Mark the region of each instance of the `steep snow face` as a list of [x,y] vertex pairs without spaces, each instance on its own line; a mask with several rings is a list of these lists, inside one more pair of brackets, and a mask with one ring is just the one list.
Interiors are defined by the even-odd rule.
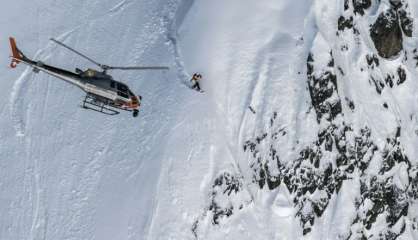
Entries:
[[[253,1],[249,0],[207,1],[179,0],[137,1],[122,0],[86,1],[43,0],[32,3],[18,0],[9,8],[0,10],[7,19],[0,22],[5,44],[7,35],[15,35],[20,47],[27,55],[64,68],[92,67],[90,63],[47,41],[52,36],[101,62],[112,65],[169,65],[171,69],[165,72],[112,72],[114,77],[125,82],[144,98],[138,120],[125,113],[112,118],[76,107],[83,95],[79,90],[44,74],[36,74],[22,66],[13,71],[9,69],[5,58],[0,59],[2,75],[0,128],[0,239],[418,239],[417,205],[418,87],[415,75],[418,58],[415,25],[418,4],[414,1],[339,0],[335,1],[311,0]],[[187,82],[192,72],[202,72],[204,95],[188,89]],[[9,51],[4,45],[0,47],[4,57]]]
[[[222,122],[228,147],[233,160],[231,166],[218,170],[214,175],[206,205],[191,228],[197,239],[249,238],[284,239],[415,239],[417,235],[416,195],[418,130],[417,121],[416,46],[414,27],[416,3],[409,1],[347,1],[299,1],[297,5],[283,0],[279,3],[271,1],[257,2],[247,1],[220,3],[216,1],[209,3],[196,2],[179,32],[185,65],[204,70],[208,79],[203,83],[214,100],[218,121]],[[216,165],[226,162],[221,156]]]

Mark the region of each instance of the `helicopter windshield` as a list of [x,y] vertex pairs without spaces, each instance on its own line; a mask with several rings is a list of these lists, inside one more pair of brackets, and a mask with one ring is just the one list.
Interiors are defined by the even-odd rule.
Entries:
[[117,89],[120,91],[124,92],[128,92],[128,87],[126,85],[119,83],[117,83]]
[[118,89],[117,93],[118,95],[125,98],[129,98],[129,92],[130,92],[127,86],[124,84],[118,82],[117,85],[117,91]]

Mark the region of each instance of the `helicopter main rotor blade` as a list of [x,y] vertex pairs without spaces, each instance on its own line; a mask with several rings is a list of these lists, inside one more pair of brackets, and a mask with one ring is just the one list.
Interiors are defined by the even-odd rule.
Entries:
[[161,66],[149,66],[145,67],[137,66],[119,67],[107,66],[107,69],[110,70],[169,70],[169,67]]
[[71,51],[86,59],[91,62],[98,66],[104,70],[108,67],[107,66],[99,63],[95,61],[87,56],[68,46],[61,42],[53,38],[50,39],[50,40],[65,48],[66,48]]
[[119,67],[115,67],[102,64],[99,63],[85,55],[74,49],[57,40],[53,38],[50,39],[50,40],[65,48],[66,48],[71,51],[84,58],[98,66],[105,71],[110,70],[117,70],[115,69],[122,70],[168,70],[169,68],[170,67],[160,66],[151,66],[147,67],[137,66]]

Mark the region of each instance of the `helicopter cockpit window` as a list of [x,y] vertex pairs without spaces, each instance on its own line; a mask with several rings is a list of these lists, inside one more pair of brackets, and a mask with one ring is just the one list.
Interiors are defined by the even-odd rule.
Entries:
[[128,91],[128,87],[126,85],[119,83],[118,82],[117,87],[118,90],[126,93]]

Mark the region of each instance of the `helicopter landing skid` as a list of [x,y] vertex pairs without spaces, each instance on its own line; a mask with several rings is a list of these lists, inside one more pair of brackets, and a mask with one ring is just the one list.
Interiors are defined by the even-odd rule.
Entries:
[[88,93],[83,101],[82,107],[85,109],[87,109],[95,111],[108,115],[115,115],[119,114],[119,112],[115,110],[110,108],[111,107],[106,101],[102,101],[89,94]]

